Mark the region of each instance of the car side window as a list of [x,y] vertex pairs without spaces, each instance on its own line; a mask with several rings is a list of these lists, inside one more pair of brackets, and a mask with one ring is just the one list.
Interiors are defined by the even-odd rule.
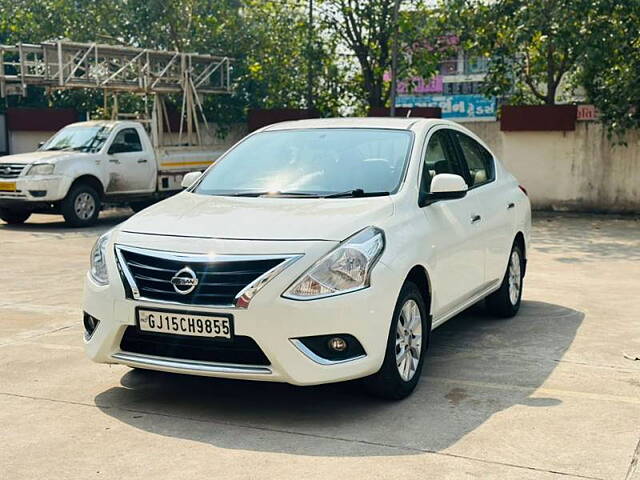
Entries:
[[460,132],[456,131],[454,135],[458,142],[468,170],[467,177],[470,188],[490,182],[495,179],[494,163],[492,154],[476,141],[470,137]]
[[139,152],[143,150],[138,132],[133,128],[125,128],[116,134],[110,150],[111,153],[116,153]]
[[421,195],[425,194],[430,192],[431,181],[436,174],[447,173],[456,174],[460,173],[451,151],[445,128],[434,132],[430,139],[424,154],[423,169],[420,190]]

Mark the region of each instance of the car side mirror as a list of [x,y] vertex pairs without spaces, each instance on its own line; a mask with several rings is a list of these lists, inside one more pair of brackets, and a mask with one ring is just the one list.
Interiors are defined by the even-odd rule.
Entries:
[[430,191],[429,193],[424,194],[420,200],[420,206],[425,206],[440,200],[447,200],[463,198],[469,189],[465,181],[460,175],[443,173],[434,176],[431,182]]
[[45,141],[42,141],[38,143],[38,149],[42,148],[45,143]]
[[188,188],[194,184],[200,177],[203,173],[199,171],[193,171],[195,172],[190,172],[185,175],[182,180],[181,185],[184,188]]

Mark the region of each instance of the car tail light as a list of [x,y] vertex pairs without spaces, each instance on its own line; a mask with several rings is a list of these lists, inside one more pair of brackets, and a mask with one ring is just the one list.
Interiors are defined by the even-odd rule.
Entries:
[[520,185],[519,186],[520,190],[527,196],[528,196],[528,193],[524,186]]

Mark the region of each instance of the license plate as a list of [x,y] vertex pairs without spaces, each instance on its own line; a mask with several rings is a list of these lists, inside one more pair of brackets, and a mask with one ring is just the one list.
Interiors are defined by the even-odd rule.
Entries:
[[16,190],[16,182],[0,182],[0,191],[6,191],[15,192]]
[[139,327],[142,331],[147,331],[180,335],[210,337],[217,337],[227,339],[231,339],[233,335],[233,328],[232,319],[227,317],[182,312],[140,309],[137,311]]

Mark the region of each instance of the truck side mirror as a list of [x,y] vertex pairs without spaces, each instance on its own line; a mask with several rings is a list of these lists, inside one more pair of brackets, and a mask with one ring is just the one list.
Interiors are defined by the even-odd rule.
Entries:
[[182,179],[181,186],[184,188],[188,188],[194,184],[200,177],[203,173],[199,171],[188,172]]

